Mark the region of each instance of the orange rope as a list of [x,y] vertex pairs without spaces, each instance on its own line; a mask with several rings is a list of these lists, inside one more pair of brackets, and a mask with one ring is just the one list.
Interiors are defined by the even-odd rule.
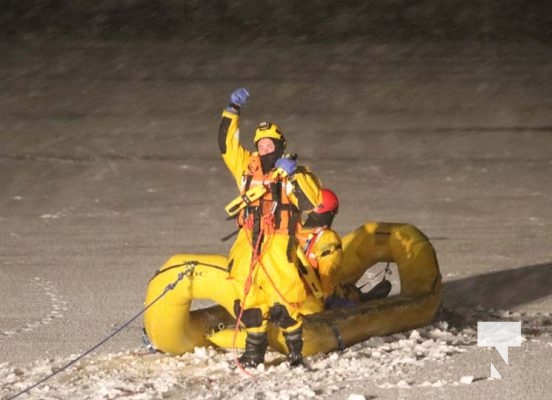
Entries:
[[[291,307],[298,308],[297,305],[288,301],[278,288],[276,284],[268,272],[267,268],[263,265],[262,259],[264,254],[260,254],[256,257],[255,262],[259,264],[276,292],[283,302]],[[274,222],[273,214],[270,214],[264,217],[267,221],[267,225],[275,223]],[[265,243],[264,249],[269,248],[269,243]],[[264,229],[261,229],[260,238],[262,233],[264,233]],[[273,236],[269,236],[269,240],[270,238]]]

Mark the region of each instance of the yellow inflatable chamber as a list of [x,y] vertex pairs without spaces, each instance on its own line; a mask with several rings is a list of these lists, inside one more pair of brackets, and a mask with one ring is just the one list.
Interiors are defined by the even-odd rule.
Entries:
[[[309,355],[343,349],[374,336],[381,336],[427,325],[431,322],[440,305],[442,298],[442,286],[438,263],[434,249],[427,237],[411,224],[370,222],[343,237],[344,258],[338,278],[338,284],[355,284],[369,268],[380,262],[395,263],[400,277],[400,294],[394,296],[357,303],[354,307],[328,309],[313,313],[314,308],[304,310],[304,355]],[[179,254],[172,257],[158,270],[148,285],[145,302],[146,306],[160,298],[144,312],[144,327],[147,335],[154,348],[167,353],[180,354],[193,351],[194,347],[212,345],[228,348],[244,348],[244,331],[236,331],[233,302],[243,294],[237,292],[229,279],[226,257],[218,255]],[[288,351],[283,336],[278,328],[269,325],[269,343],[271,348],[284,354]],[[206,299],[217,303],[211,307],[190,311],[193,299]]]

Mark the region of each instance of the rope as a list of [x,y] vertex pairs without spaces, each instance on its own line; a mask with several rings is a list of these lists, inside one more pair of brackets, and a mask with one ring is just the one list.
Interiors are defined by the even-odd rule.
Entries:
[[[253,269],[253,264],[258,263],[267,277],[274,289],[277,294],[281,299],[284,303],[291,307],[298,308],[297,304],[289,302],[281,292],[276,284],[270,275],[263,263],[262,260],[264,254],[258,254],[252,261],[252,267]],[[265,224],[269,225],[274,223],[273,218],[273,214],[270,214],[262,218],[265,218]],[[265,249],[270,247],[270,242],[265,242]],[[262,239],[272,240],[272,235],[269,235],[269,236]],[[259,238],[264,233],[264,229],[261,229],[261,231],[259,234]],[[261,243],[257,243],[255,248],[257,249],[260,244]],[[254,245],[250,242],[252,247]],[[263,226],[263,224],[260,225]]]
[[60,373],[66,370],[71,366],[83,358],[97,349],[123,330],[133,322],[147,310],[163,297],[170,291],[174,289],[176,286],[184,277],[192,272],[194,268],[194,264],[192,264],[188,270],[179,273],[177,279],[173,282],[168,284],[160,295],[147,305],[123,325],[98,343],[83,353],[73,360],[63,366],[59,369],[53,372],[34,384],[19,392],[13,396],[6,399],[7,400],[12,400],[40,385]]
[[227,272],[227,269],[222,267],[218,265],[201,262],[197,260],[189,260],[179,264],[175,264],[165,268],[166,269],[159,270],[157,271],[152,279],[153,279],[158,275],[162,273],[166,272],[174,268],[177,268],[183,266],[189,266],[193,267],[198,265],[202,265],[211,268],[217,269],[222,271]]

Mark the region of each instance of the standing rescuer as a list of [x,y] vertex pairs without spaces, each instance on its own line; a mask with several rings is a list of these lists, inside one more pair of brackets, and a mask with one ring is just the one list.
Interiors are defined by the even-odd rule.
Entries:
[[[295,234],[301,219],[301,211],[311,211],[321,202],[320,185],[318,179],[306,168],[297,166],[295,160],[284,155],[286,140],[277,124],[262,122],[256,130],[254,140],[257,151],[252,153],[239,144],[239,113],[249,97],[248,91],[242,88],[232,92],[229,106],[223,111],[218,140],[221,155],[236,182],[243,200],[243,206],[237,215],[237,222],[241,229],[229,253],[229,274],[243,296],[234,302],[234,312],[246,328],[247,334],[245,351],[238,360],[243,366],[254,367],[263,362],[268,343],[266,334],[268,320],[282,329],[288,349],[288,360],[293,367],[302,364],[302,323],[298,308],[306,297],[306,292],[298,272],[296,251],[298,243]],[[248,196],[252,191],[258,194],[254,197]]]

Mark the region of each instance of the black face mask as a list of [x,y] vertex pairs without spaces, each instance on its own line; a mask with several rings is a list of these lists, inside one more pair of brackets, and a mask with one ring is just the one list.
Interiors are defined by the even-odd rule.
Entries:
[[320,227],[324,226],[331,227],[335,214],[329,211],[324,213],[318,214],[314,212],[309,213],[305,222],[302,226],[309,228]]
[[264,155],[260,156],[262,170],[264,175],[268,172],[273,169],[277,160],[282,157],[284,151],[284,147],[282,141],[277,140],[273,140],[275,147],[275,151]]
[[261,163],[263,174],[267,174],[270,170],[274,168],[275,164],[276,161],[280,158],[276,153],[275,151],[270,153],[260,156]]

